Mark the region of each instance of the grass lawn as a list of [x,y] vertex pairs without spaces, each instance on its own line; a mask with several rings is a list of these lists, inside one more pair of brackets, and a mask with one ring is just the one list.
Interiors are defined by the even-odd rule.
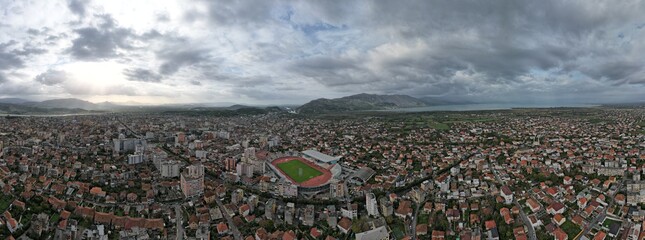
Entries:
[[405,129],[409,130],[414,129],[421,127],[428,127],[433,128],[437,130],[448,130],[451,128],[448,124],[440,122],[430,119],[414,119],[412,120],[405,123],[407,123]]
[[60,215],[57,213],[55,213],[55,215],[54,213],[50,219],[50,223],[58,223],[59,218],[60,220]]
[[618,221],[616,221],[612,219],[606,218],[602,225],[607,228],[608,228],[614,223],[621,223]]
[[12,202],[13,200],[14,199],[10,196],[1,195],[0,198],[0,211],[3,211],[7,209]]
[[418,217],[417,223],[420,224],[428,224],[429,222],[429,214],[419,214]]
[[392,235],[397,239],[402,239],[405,235],[405,229],[402,223],[397,222],[391,225],[390,226],[392,231]]
[[444,121],[444,123],[453,123],[470,122],[491,122],[496,120],[492,118],[456,118],[448,121]]
[[[317,170],[298,160],[293,160],[277,164],[277,167],[298,183],[301,183],[318,176],[323,175],[323,173]],[[302,169],[302,174],[300,174],[300,169]]]
[[450,128],[450,126],[444,123],[438,122],[430,122],[429,125],[431,127],[438,130],[449,130]]
[[580,233],[581,229],[581,228],[569,220],[566,220],[565,223],[562,224],[561,227],[567,234],[569,239],[573,239]]

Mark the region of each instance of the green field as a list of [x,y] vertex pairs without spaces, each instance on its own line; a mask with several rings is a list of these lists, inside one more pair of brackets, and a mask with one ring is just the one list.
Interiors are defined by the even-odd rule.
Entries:
[[[298,183],[301,183],[310,179],[324,174],[317,170],[298,160],[293,160],[277,164],[277,167]],[[302,175],[299,174],[300,170],[298,169],[302,169]]]

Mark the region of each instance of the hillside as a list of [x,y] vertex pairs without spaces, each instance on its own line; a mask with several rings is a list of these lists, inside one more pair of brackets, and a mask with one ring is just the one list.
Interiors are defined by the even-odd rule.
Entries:
[[72,98],[67,98],[65,99],[56,99],[48,100],[40,102],[32,102],[23,104],[23,105],[40,108],[54,108],[75,109],[94,110],[98,110],[100,107],[96,104],[86,101],[78,99]]
[[297,110],[297,112],[305,114],[317,114],[337,112],[376,110],[380,110],[401,108],[420,107],[427,106],[427,104],[423,101],[413,97],[405,95],[385,95],[367,94],[363,93],[361,94],[354,95],[333,99],[327,99],[323,98],[314,100],[301,106]]
[[21,104],[30,102],[30,100],[28,100],[20,98],[0,98],[0,103],[13,104]]

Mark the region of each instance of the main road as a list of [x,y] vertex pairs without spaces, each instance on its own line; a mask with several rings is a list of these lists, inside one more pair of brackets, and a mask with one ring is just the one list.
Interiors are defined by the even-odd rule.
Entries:
[[424,203],[426,202],[426,199],[423,199],[425,200],[418,203],[417,203],[415,211],[413,216],[412,216],[410,228],[411,236],[412,239],[416,239],[416,227],[418,218],[419,210]]
[[181,211],[181,206],[176,204],[175,209],[176,220],[177,238],[175,239],[180,240],[184,239],[184,234],[183,221],[182,219],[183,215]]

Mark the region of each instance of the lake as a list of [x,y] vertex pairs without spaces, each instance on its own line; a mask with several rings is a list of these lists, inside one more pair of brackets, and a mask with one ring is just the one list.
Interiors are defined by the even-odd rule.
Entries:
[[493,110],[505,110],[517,108],[552,108],[571,107],[582,108],[597,107],[600,105],[586,104],[522,104],[504,103],[499,104],[472,104],[450,105],[443,105],[422,107],[394,109],[386,110],[381,111],[398,112],[417,112],[440,111],[470,111]]

